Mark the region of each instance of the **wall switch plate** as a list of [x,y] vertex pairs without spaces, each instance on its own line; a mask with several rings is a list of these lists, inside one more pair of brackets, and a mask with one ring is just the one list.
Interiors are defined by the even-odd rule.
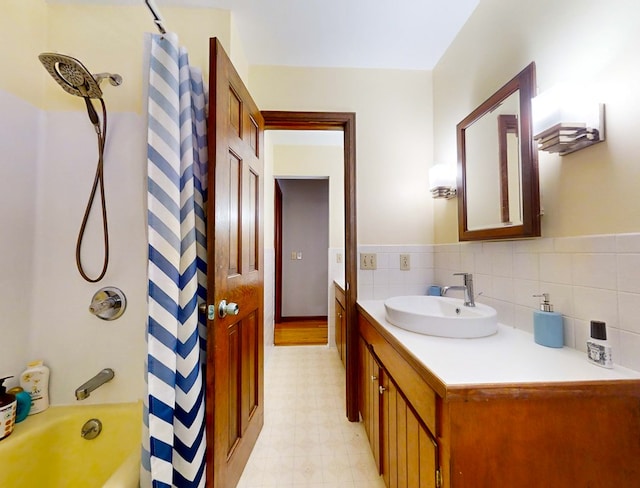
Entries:
[[365,270],[377,270],[377,261],[375,253],[360,253],[360,269]]
[[303,259],[303,255],[301,251],[300,251],[298,252],[297,253],[297,260],[301,260]]
[[341,253],[337,253],[336,256],[336,262],[337,264],[341,264],[343,261],[343,254]]
[[410,255],[408,254],[400,254],[400,270],[410,270]]
[[296,251],[291,251],[290,258],[291,260],[295,260],[297,259],[297,255]]

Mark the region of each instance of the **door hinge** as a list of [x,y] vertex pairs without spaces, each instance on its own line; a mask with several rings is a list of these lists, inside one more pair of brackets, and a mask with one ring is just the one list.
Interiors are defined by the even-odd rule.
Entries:
[[436,488],[439,488],[443,486],[443,482],[441,468],[438,468],[435,473],[436,483]]

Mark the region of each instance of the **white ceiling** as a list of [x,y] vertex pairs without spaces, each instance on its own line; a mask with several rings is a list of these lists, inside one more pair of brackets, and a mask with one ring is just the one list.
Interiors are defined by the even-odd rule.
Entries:
[[[480,0],[156,0],[160,13],[163,6],[206,7],[227,9],[232,13],[250,65],[271,65],[405,69],[432,69],[477,5]],[[124,5],[144,4],[143,0],[48,0],[49,3],[86,3]],[[166,30],[171,30],[170,19],[165,17]]]

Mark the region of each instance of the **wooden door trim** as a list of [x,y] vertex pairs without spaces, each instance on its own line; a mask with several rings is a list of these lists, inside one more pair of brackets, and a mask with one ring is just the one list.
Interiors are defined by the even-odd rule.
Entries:
[[274,234],[275,260],[275,303],[274,318],[276,324],[282,321],[282,269],[283,265],[282,246],[282,191],[278,180],[274,179],[274,218],[275,230]]
[[346,414],[348,419],[353,422],[358,421],[358,395],[357,376],[358,370],[358,331],[356,310],[357,292],[357,231],[356,208],[356,169],[355,112],[307,112],[285,111],[262,111],[265,126],[264,130],[342,130],[344,137],[344,162],[345,216],[345,297],[347,362],[346,367]]

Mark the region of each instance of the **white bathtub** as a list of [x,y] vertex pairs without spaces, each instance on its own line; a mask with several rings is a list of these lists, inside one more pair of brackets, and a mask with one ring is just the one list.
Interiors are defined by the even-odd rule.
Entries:
[[[139,473],[142,407],[141,401],[136,403],[52,407],[41,413],[30,416],[24,421],[16,425],[12,434],[0,441],[0,487],[23,488],[41,487],[54,488],[138,488]],[[81,430],[85,422],[93,417],[102,421],[102,431],[98,437],[92,440],[82,439]]]

